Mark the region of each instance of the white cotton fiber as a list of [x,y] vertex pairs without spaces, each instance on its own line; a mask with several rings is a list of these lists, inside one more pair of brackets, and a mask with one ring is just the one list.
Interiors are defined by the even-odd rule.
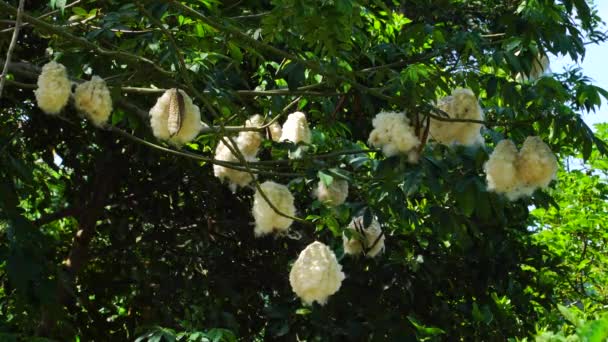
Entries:
[[[255,157],[257,154],[263,138],[260,132],[254,131],[243,131],[239,133],[236,142],[241,152],[246,156]],[[264,118],[260,115],[256,114],[246,121],[245,127],[260,127],[264,125]]]
[[526,139],[519,153],[517,164],[518,175],[524,185],[533,187],[546,188],[549,184],[555,178],[558,167],[557,159],[548,145],[543,142],[538,136],[531,136]]
[[372,122],[374,128],[369,136],[368,142],[374,147],[381,148],[385,156],[389,157],[401,154],[410,154],[420,145],[420,141],[416,135],[414,127],[410,126],[410,121],[403,112],[380,112],[375,117]]
[[[232,140],[236,143],[236,147],[241,153],[247,162],[254,162],[258,161],[257,155],[262,141],[262,134],[256,131],[241,131],[237,137]],[[222,182],[228,180],[230,189],[235,192],[238,187],[245,187],[254,179],[251,174],[246,171],[240,171],[216,164],[214,167],[214,175],[219,178]],[[215,159],[223,161],[234,162],[240,162],[239,160],[221,140],[216,148]],[[255,115],[246,121],[245,127],[261,127],[264,123],[263,117],[259,115]]]
[[[293,219],[282,216],[273,210],[273,209],[263,197],[258,189],[255,191],[252,213],[255,220],[255,227],[254,232],[256,236],[260,236],[275,232],[286,232],[293,222]],[[287,186],[270,181],[266,181],[259,186],[270,202],[282,213],[291,216],[295,216],[294,198]]]
[[384,243],[385,237],[378,221],[374,218],[367,228],[364,227],[364,218],[361,216],[354,218],[346,229],[347,229],[357,232],[364,238],[360,239],[354,234],[350,239],[343,233],[343,245],[345,254],[356,255],[360,254],[364,251],[366,251],[366,256],[370,258],[374,257],[383,251],[385,247]]
[[58,114],[65,106],[68,103],[71,92],[71,83],[68,78],[66,68],[61,64],[52,61],[42,66],[42,71],[38,78],[37,83],[38,88],[34,92],[37,102],[38,107],[46,113],[49,114]]
[[278,142],[280,141],[282,134],[282,129],[281,125],[277,122],[273,122],[268,128],[268,129],[270,133],[270,137],[273,141]]
[[[477,123],[463,122],[453,122],[431,119],[430,132],[430,137],[439,143],[447,145],[453,144],[472,145],[477,145],[483,143],[483,139],[480,132],[482,125]],[[474,93],[469,89],[455,89],[451,95],[439,100],[437,107],[449,115],[449,118],[460,119],[483,120],[483,112]]]
[[74,94],[74,100],[76,108],[85,114],[88,119],[96,126],[103,126],[108,120],[112,111],[112,101],[110,92],[104,80],[98,76],[93,76],[90,81],[79,84],[76,88]]
[[488,186],[488,190],[506,194],[515,190],[520,185],[515,164],[518,157],[518,152],[514,143],[510,140],[505,139],[499,142],[495,148],[489,159],[484,166]]
[[[214,169],[214,175],[223,182],[228,181],[230,190],[234,193],[238,187],[244,187],[250,184],[254,178],[249,172],[245,171],[237,170],[220,165],[215,164],[213,167]],[[214,159],[222,161],[238,163],[240,162],[239,160],[221,140],[216,149]],[[247,162],[254,162],[258,161],[257,157],[253,156],[243,155],[243,156]],[[245,166],[241,165],[239,166],[243,167]]]
[[183,118],[181,122],[181,127],[177,133],[172,136],[169,130],[169,116],[172,93],[175,89],[170,89],[164,92],[162,96],[158,98],[156,103],[150,110],[150,121],[154,136],[161,140],[165,140],[176,146],[180,146],[193,140],[199,133],[203,127],[203,125],[200,120],[200,111],[198,106],[194,105],[191,98],[182,90],[178,90],[184,101],[184,109]]
[[342,267],[338,262],[334,252],[327,246],[321,242],[315,241],[309,245],[299,254],[298,258],[293,265],[289,276],[290,284],[294,293],[307,305],[312,305],[315,301],[321,305],[325,305],[329,297],[338,291],[345,276],[342,271]]
[[[282,133],[279,141],[284,141],[286,140],[294,143],[295,144],[302,142],[307,144],[311,144],[311,133],[308,122],[304,113],[300,112],[294,112],[289,115],[282,128]],[[304,150],[308,147],[304,146],[303,145],[302,149]]]
[[493,191],[497,193],[505,194],[509,200],[513,201],[523,197],[531,196],[537,188],[546,188],[555,177],[558,166],[557,159],[548,146],[538,137],[528,137],[525,141],[521,151],[517,152],[515,145],[509,140],[504,140],[499,143],[484,166],[489,191]]
[[332,206],[336,206],[340,205],[345,202],[345,201],[348,196],[348,183],[346,180],[338,179],[334,179],[328,187],[323,181],[319,181],[316,187],[313,192],[313,196],[317,198],[320,201],[328,205]]

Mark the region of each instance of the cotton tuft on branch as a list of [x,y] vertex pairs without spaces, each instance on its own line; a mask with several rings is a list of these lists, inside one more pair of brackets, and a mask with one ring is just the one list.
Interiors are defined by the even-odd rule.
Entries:
[[367,228],[364,227],[364,219],[362,215],[358,217],[354,218],[346,229],[351,230],[355,232],[351,238],[348,238],[346,234],[343,233],[343,245],[345,253],[351,255],[358,255],[365,251],[367,257],[372,258],[374,257],[383,251],[385,247],[384,243],[385,237],[378,221],[374,218]]
[[338,206],[344,203],[348,195],[348,183],[346,180],[338,179],[334,179],[328,187],[323,181],[319,181],[316,188],[313,191],[313,196],[317,198],[320,201],[328,205],[334,206]]
[[369,136],[368,142],[374,147],[381,148],[385,156],[389,157],[401,154],[405,154],[410,156],[410,161],[416,161],[417,152],[414,150],[420,145],[420,141],[416,135],[414,127],[410,126],[410,121],[403,112],[380,112],[375,117],[372,122],[374,128]]
[[[294,112],[289,115],[282,128],[282,133],[279,141],[289,141],[295,144],[302,142],[307,144],[311,144],[311,132],[305,114],[301,112]],[[300,148],[304,151],[307,150],[308,146],[303,146]],[[289,156],[292,157],[291,150]]]
[[270,133],[270,137],[273,141],[278,142],[280,141],[282,134],[282,129],[281,125],[277,122],[273,122],[268,128],[268,129]]
[[557,159],[548,146],[538,137],[528,137],[525,141],[519,154],[512,141],[508,140],[504,140],[499,143],[484,166],[488,186],[488,190],[506,195],[509,200],[513,201],[523,197],[532,195],[537,188],[546,188],[555,176],[558,168]]
[[47,114],[58,114],[65,106],[68,103],[71,92],[71,83],[68,78],[66,69],[63,65],[53,61],[52,61],[42,66],[42,71],[38,78],[37,83],[38,88],[34,92],[38,107]]
[[[482,125],[477,123],[465,122],[458,122],[442,121],[431,118],[430,131],[430,137],[443,145],[460,144],[470,146],[484,143],[480,131]],[[439,100],[437,107],[449,115],[449,118],[458,119],[483,120],[483,112],[474,93],[469,89],[455,89],[451,95]]]
[[[242,153],[248,156],[255,157],[257,154],[263,138],[260,132],[254,131],[241,131],[236,140],[237,145]],[[256,114],[246,121],[245,127],[260,127],[264,125],[264,118],[260,115]]]
[[[243,131],[233,140],[237,148],[241,153],[247,162],[254,162],[258,161],[257,155],[263,138],[260,132],[253,131]],[[236,170],[216,164],[214,167],[214,175],[219,178],[222,182],[228,180],[230,189],[235,192],[238,187],[246,187],[254,178],[248,172]],[[215,159],[223,161],[234,162],[240,162],[238,158],[232,152],[221,140],[216,148]],[[255,115],[246,121],[245,127],[261,127],[264,123],[263,117],[259,115]]]
[[315,301],[321,305],[326,304],[329,297],[338,291],[345,276],[342,271],[342,267],[338,262],[334,252],[327,246],[319,241],[315,241],[309,245],[299,254],[298,258],[293,265],[289,276],[290,284],[294,293],[307,305],[312,305]]
[[167,141],[173,145],[180,146],[193,140],[199,133],[203,127],[203,125],[200,120],[200,111],[198,106],[194,105],[191,98],[182,90],[177,90],[181,96],[182,108],[177,110],[183,111],[180,116],[179,127],[175,127],[175,122],[169,118],[174,117],[176,94],[176,89],[169,89],[162,94],[157,100],[156,104],[150,109],[150,122],[153,133],[156,138]]
[[[285,217],[277,213],[267,202],[262,195],[259,190],[255,191],[252,213],[255,220],[255,227],[254,232],[257,237],[275,232],[286,232],[293,222],[291,218]],[[259,186],[270,202],[282,213],[290,216],[294,216],[296,211],[294,204],[294,198],[287,186],[270,181],[266,181]]]
[[505,139],[499,142],[490,156],[489,160],[484,165],[488,187],[488,190],[505,194],[513,192],[520,186],[520,182],[518,176],[515,164],[518,157],[518,152],[514,143],[510,140]]
[[518,158],[517,165],[518,174],[523,184],[527,186],[546,188],[553,179],[555,179],[558,166],[557,160],[555,156],[548,145],[543,142],[539,137],[536,136],[526,137]]
[[[232,169],[224,166],[215,164],[213,167],[215,176],[220,179],[221,182],[228,181],[229,183],[229,187],[233,193],[237,191],[237,187],[245,187],[253,181],[254,177],[249,172]],[[220,141],[216,149],[214,158],[221,161],[232,162],[238,163],[240,161],[224,143],[223,141]],[[247,162],[254,162],[258,161],[257,157],[243,154],[243,156]]]
[[112,111],[112,101],[110,92],[104,80],[98,76],[93,76],[90,81],[79,84],[76,88],[74,94],[74,101],[77,109],[85,114],[90,121],[95,125],[99,127],[103,126],[108,120]]

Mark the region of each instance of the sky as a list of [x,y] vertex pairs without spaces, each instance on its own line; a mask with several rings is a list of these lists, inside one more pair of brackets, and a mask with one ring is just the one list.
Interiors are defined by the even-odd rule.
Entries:
[[[594,84],[608,90],[608,42],[597,45],[586,45],[587,50],[584,60],[578,64],[583,69],[583,73],[592,79]],[[588,125],[604,122],[608,122],[608,100],[602,98],[602,106],[598,112],[583,115],[583,118]],[[550,56],[550,67],[553,72],[561,72],[565,67],[578,65],[567,57],[560,57]],[[608,0],[595,0],[596,7],[600,16],[604,22],[608,22]],[[603,29],[608,29],[608,25],[605,25]]]

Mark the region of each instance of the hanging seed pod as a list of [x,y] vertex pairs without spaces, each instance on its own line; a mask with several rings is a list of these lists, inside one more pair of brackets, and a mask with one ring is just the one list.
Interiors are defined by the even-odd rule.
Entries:
[[177,134],[178,134],[182,126],[182,123],[185,112],[185,105],[183,96],[176,87],[169,90],[170,92],[169,107],[168,124],[167,124],[170,137],[172,137]]

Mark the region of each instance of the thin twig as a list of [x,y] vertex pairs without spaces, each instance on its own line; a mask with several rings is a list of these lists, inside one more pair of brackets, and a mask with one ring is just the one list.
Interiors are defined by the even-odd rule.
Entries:
[[191,93],[199,100],[204,101],[203,96],[195,87],[188,73],[188,69],[186,64],[182,53],[173,35],[163,24],[160,20],[155,17],[147,10],[145,8],[142,3],[136,0],[136,4],[140,11],[156,26],[161,30],[168,40],[178,60],[179,67],[179,71],[183,79]]
[[[62,28],[31,16],[25,13],[22,13],[23,19],[32,25],[42,29],[59,35],[66,39],[100,54],[100,55],[111,56],[121,59],[139,63],[144,63],[151,66],[160,73],[166,76],[172,76],[173,73],[163,68],[150,59],[128,52],[117,50],[112,50],[101,48],[98,44],[91,42],[84,38],[73,35]],[[16,14],[18,10],[4,1],[0,1],[0,9]]]
[[229,18],[233,20],[248,19],[254,19],[262,17],[267,15],[271,13],[270,11],[266,11],[268,12],[263,12],[254,14],[244,15],[231,17]]
[[[37,17],[37,19],[43,19],[47,17],[60,12],[62,10],[58,9],[57,9],[50,12],[44,14]],[[71,7],[76,5],[81,2],[81,0],[77,0],[63,7],[64,10]],[[11,27],[0,31],[0,33],[4,33],[9,32],[15,29],[15,27]],[[29,23],[21,23],[21,27],[25,27],[29,25]]]
[[221,138],[223,143],[228,147],[233,155],[237,157],[242,165],[246,168],[247,172],[251,175],[254,186],[259,194],[260,194],[266,203],[272,208],[275,213],[279,215],[310,226],[311,223],[305,220],[285,213],[278,209],[270,200],[262,189],[260,184],[252,171],[249,166],[247,161],[241,152],[237,145],[231,137],[226,136]]
[[[238,90],[232,91],[237,95],[246,97],[261,96],[289,96],[296,95],[316,97],[328,97],[341,95],[341,93],[333,91],[323,92],[325,91],[307,91],[302,88],[294,89],[295,90],[284,89],[262,90]],[[130,87],[121,87],[122,91],[129,93],[152,94],[162,93],[168,89],[160,88],[131,87]],[[210,93],[210,91],[203,91],[202,94]]]
[[25,0],[19,0],[19,3],[17,11],[16,16],[15,26],[11,41],[9,45],[7,53],[5,62],[2,73],[0,76],[0,98],[1,100],[5,82],[8,72],[10,61],[14,50],[17,44],[18,37],[20,29],[20,25],[22,18],[23,11],[24,5]]
[[263,175],[297,177],[303,174],[295,173],[273,172],[256,169],[249,169],[242,167],[240,163],[238,163],[223,161],[206,157],[196,154],[188,152],[176,150],[161,146],[140,138],[116,127],[111,126],[106,129],[108,130],[117,133],[122,136],[146,146],[165,152],[176,155],[210,163],[241,171],[245,171]]

